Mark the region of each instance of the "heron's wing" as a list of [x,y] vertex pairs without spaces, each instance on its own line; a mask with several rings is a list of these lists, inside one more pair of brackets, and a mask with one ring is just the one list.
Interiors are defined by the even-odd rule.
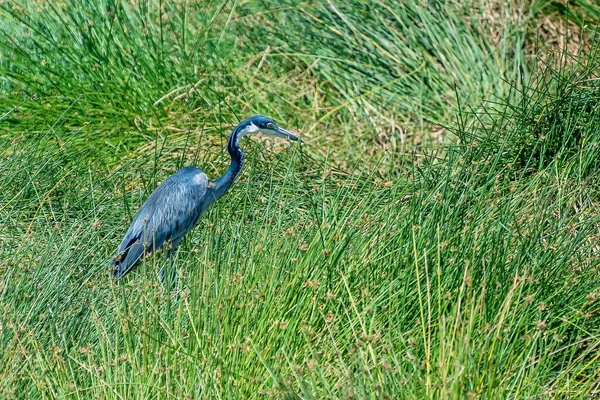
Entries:
[[169,178],[152,193],[136,214],[121,244],[113,261],[115,277],[121,277],[131,270],[142,257],[144,253],[150,253],[161,248],[167,242],[177,242],[190,230],[195,226],[204,209],[208,184],[208,177],[200,170],[193,167],[184,167]]

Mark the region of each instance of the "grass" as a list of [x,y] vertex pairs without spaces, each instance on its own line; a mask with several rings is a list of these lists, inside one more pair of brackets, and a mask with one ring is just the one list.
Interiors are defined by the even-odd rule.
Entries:
[[[520,4],[507,2],[504,16],[484,4],[432,3],[379,1],[372,9],[360,2],[224,2],[6,2],[1,5],[0,108],[0,210],[1,398],[589,398],[598,394],[600,370],[598,169],[600,132],[598,57],[594,47],[573,62],[537,70],[528,43],[535,22]],[[307,140],[302,146],[246,140],[247,164],[237,184],[205,216],[184,242],[177,257],[183,289],[178,301],[158,284],[156,274],[164,261],[160,253],[119,282],[111,281],[105,268],[137,208],[155,187],[179,167],[195,163],[213,177],[225,169],[224,139],[230,125],[250,112],[266,112]]]

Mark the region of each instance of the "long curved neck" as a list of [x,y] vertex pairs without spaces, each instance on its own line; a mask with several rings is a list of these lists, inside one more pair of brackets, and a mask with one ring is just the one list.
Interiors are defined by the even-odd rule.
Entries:
[[240,140],[243,135],[237,127],[231,133],[228,140],[227,149],[231,157],[231,162],[226,172],[220,177],[214,181],[215,185],[213,189],[215,200],[223,196],[235,180],[242,168],[244,163],[244,154],[238,145]]

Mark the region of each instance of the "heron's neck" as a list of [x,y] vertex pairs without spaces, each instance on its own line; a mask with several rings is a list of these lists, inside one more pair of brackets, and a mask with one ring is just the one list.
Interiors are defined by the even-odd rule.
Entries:
[[213,189],[215,199],[217,199],[224,195],[234,182],[242,168],[244,163],[244,153],[238,146],[239,139],[237,130],[234,130],[229,137],[227,149],[231,157],[231,162],[226,172],[220,177],[214,181],[215,186]]

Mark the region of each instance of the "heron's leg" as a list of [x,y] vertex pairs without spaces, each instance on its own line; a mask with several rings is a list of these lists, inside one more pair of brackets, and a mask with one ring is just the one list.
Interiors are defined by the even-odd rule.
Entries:
[[[160,282],[165,289],[172,289],[174,285],[177,281],[177,270],[175,266],[175,257],[168,257],[165,261],[163,266],[158,273],[158,277]],[[169,272],[169,274],[166,274],[167,269]]]
[[177,269],[175,265],[175,255],[180,239],[172,242],[168,251],[164,266],[159,270],[158,277],[162,285],[165,286],[165,275],[167,267],[170,270],[169,283],[171,289],[173,284],[177,284],[178,276]]

